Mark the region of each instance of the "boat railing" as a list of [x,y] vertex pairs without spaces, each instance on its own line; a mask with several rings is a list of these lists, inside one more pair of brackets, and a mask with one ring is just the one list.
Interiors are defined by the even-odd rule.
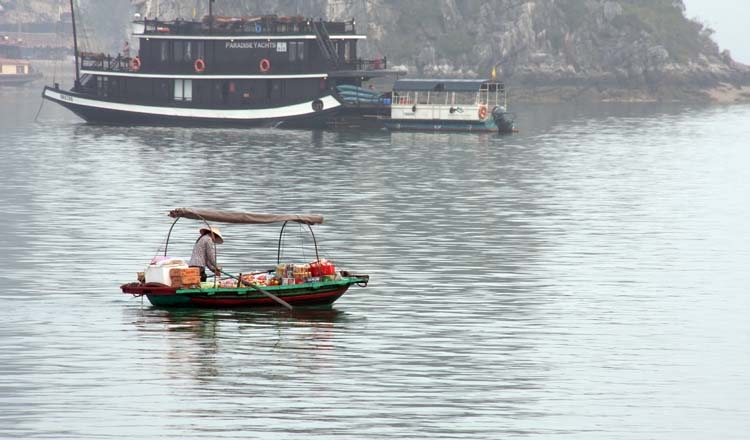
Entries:
[[382,58],[365,60],[366,59],[359,59],[341,62],[339,66],[342,70],[362,70],[366,71],[371,70],[385,70],[388,68],[387,57]]
[[456,106],[461,106],[475,109],[483,106],[490,108],[506,106],[506,96],[504,88],[496,87],[491,88],[493,89],[483,88],[477,91],[447,91],[409,90],[404,90],[394,91],[392,103],[396,106],[401,106],[424,105],[435,107],[443,107],[452,108]]
[[110,55],[101,53],[97,53],[81,52],[79,56],[82,69],[86,70],[115,72],[126,72],[131,71],[131,65],[130,67],[131,57],[125,57],[119,54],[114,57]]
[[[265,16],[239,17],[207,16],[200,21],[179,20],[167,21],[155,19],[151,20],[146,19],[133,22],[136,34],[151,35],[161,35],[200,36],[220,33],[224,35],[272,34],[285,35],[307,35],[314,32],[314,20],[300,16],[281,16],[269,15]],[[354,20],[343,22],[324,22],[326,27],[331,34],[356,34]]]

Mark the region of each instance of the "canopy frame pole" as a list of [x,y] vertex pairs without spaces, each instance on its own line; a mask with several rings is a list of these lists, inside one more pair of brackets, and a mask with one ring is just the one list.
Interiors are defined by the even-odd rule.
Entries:
[[[169,229],[165,243],[164,248],[164,255],[166,258],[167,254],[168,246],[171,234],[173,229],[175,225],[182,217],[176,217]],[[215,263],[218,267],[218,254],[216,242],[213,239],[212,242],[214,247]],[[204,218],[199,216],[201,221],[203,221],[210,230],[211,226]],[[219,275],[218,273],[214,273],[215,282],[215,286],[218,279]]]
[[[283,223],[280,231],[277,252],[277,267],[280,263],[280,258],[281,246],[284,230],[286,226],[289,221],[288,220]],[[315,251],[316,261],[320,262],[316,238],[311,225],[307,224],[308,228],[313,239]]]
[[175,225],[180,219],[182,217],[177,217],[173,222],[169,229],[164,247],[164,255],[166,258],[167,254],[167,251],[170,238],[173,229]]

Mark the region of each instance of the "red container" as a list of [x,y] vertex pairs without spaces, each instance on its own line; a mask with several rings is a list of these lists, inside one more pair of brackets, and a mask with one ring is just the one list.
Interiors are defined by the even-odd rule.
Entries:
[[326,262],[321,262],[322,266],[321,271],[323,276],[324,275],[334,275],[335,273],[335,267],[333,263],[328,261],[324,261]]
[[315,261],[311,263],[310,264],[310,273],[312,277],[318,277],[322,275],[321,270],[321,265],[317,262],[319,261]]
[[310,276],[315,277],[319,277],[327,275],[334,275],[336,271],[335,266],[333,263],[325,259],[318,260],[314,261],[309,264],[310,268]]

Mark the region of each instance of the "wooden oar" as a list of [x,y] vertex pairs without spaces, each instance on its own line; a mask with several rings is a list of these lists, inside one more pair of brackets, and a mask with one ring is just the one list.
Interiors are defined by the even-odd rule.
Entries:
[[272,299],[276,302],[292,311],[293,307],[288,303],[277,296],[272,294],[269,292],[251,283],[246,282],[242,280],[238,277],[234,275],[228,273],[220,269],[220,272],[228,276],[237,280],[240,286],[243,284],[252,288],[267,296]]

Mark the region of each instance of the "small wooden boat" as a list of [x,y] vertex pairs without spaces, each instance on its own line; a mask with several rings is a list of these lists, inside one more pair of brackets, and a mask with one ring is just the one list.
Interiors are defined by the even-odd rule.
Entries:
[[0,56],[0,86],[20,86],[38,79],[42,78],[41,72],[35,71],[31,66],[29,61],[21,59],[16,59],[4,58]]
[[[285,306],[290,309],[300,306],[330,306],[353,285],[364,287],[369,283],[369,275],[356,275],[343,270],[336,270],[333,264],[319,257],[317,244],[311,225],[322,223],[323,217],[319,215],[264,214],[200,209],[178,208],[168,214],[175,219],[167,234],[163,256],[154,258],[143,273],[139,273],[139,281],[124,284],[120,287],[123,293],[139,297],[146,296],[152,305],[164,307],[197,307],[220,308]],[[181,218],[203,221],[210,229],[209,222],[224,223],[258,224],[281,223],[276,269],[244,275],[233,275],[221,270],[226,277],[215,277],[213,281],[200,282],[194,278],[196,269],[190,268],[181,260],[169,258],[167,254],[169,239],[175,224]],[[281,245],[285,227],[289,221],[307,225],[313,239],[316,259],[308,265],[280,264]]]

